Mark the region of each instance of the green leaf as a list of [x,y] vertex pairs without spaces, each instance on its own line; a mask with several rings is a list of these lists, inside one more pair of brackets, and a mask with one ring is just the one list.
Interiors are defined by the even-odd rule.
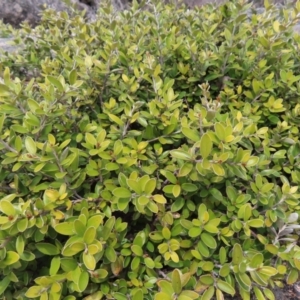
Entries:
[[3,113],[0,117],[0,133],[2,134],[3,127],[5,118],[5,116]]
[[3,262],[6,266],[11,265],[17,262],[20,258],[19,254],[13,251],[7,251],[5,259],[4,258]]
[[210,286],[203,294],[201,300],[208,300],[212,299],[215,293],[215,288],[212,286]]
[[9,218],[8,217],[0,216],[0,225],[5,224],[9,222]]
[[130,299],[135,300],[143,300],[144,298],[143,290],[141,289],[137,289],[139,290],[136,290],[132,298]]
[[173,186],[172,193],[175,198],[177,198],[181,193],[181,186],[177,184]]
[[96,261],[93,255],[92,255],[88,253],[83,252],[83,262],[87,269],[92,270],[94,270],[96,266]]
[[25,251],[21,254],[20,255],[21,260],[26,261],[33,261],[35,259],[35,255],[32,253],[28,251]]
[[73,243],[68,245],[69,246],[64,247],[62,251],[62,255],[67,257],[71,257],[84,250],[85,248],[85,246],[83,242],[77,242]]
[[200,282],[204,284],[209,286],[214,284],[214,277],[213,279],[212,275],[208,274],[206,275],[204,275],[200,276]]
[[97,143],[97,141],[95,137],[91,133],[87,132],[85,135],[85,138],[86,142],[93,146],[95,146]]
[[245,291],[248,292],[251,290],[251,281],[249,277],[246,273],[237,273],[236,272],[235,277],[240,288]]
[[243,252],[241,246],[242,245],[235,243],[237,244],[234,244],[232,255],[232,262],[234,265],[238,265],[242,262],[243,258]]
[[98,228],[103,221],[103,216],[99,214],[97,214],[92,216],[88,219],[86,227],[88,228],[92,226],[96,228]]
[[23,236],[24,235],[19,235],[16,240],[16,249],[19,255],[21,255],[23,253],[25,246],[25,240]]
[[227,260],[227,254],[226,249],[222,246],[219,251],[219,258],[221,265],[224,265]]
[[128,179],[127,182],[128,187],[133,190],[136,194],[142,194],[142,188],[138,182],[138,181],[130,179]]
[[254,286],[253,289],[257,300],[265,300],[265,298],[262,292],[258,287]]
[[274,185],[273,183],[265,183],[260,189],[261,192],[263,193],[267,193],[271,191],[273,189]]
[[27,150],[30,154],[35,155],[37,150],[36,144],[35,143],[33,139],[29,136],[28,135],[25,139],[25,146]]
[[105,224],[101,232],[102,239],[106,241],[109,237],[114,226],[115,222],[115,217],[112,217],[108,219]]
[[118,117],[112,114],[108,114],[109,118],[114,122],[120,126],[124,126],[124,122]]
[[288,275],[286,280],[287,284],[293,284],[298,280],[299,276],[299,272],[296,268],[292,268],[294,269],[291,269]]
[[151,195],[154,191],[156,187],[156,180],[157,179],[153,178],[149,180],[148,180],[143,190],[143,193],[144,191],[147,195]]
[[223,196],[221,192],[215,188],[212,188],[209,190],[211,195],[217,200],[219,201],[223,201]]
[[205,231],[209,232],[210,233],[215,234],[219,232],[219,230],[215,225],[210,222],[205,225],[204,226]]
[[27,229],[28,225],[28,218],[24,218],[24,219],[19,220],[17,224],[17,227],[19,232],[23,232]]
[[27,128],[20,125],[14,124],[16,125],[12,125],[11,128],[11,129],[17,133],[21,133],[24,134],[28,133],[28,129]]
[[251,156],[246,163],[247,168],[248,167],[252,167],[257,165],[259,161],[259,157],[255,156]]
[[82,237],[84,234],[86,230],[86,226],[78,219],[74,221],[74,233],[78,234],[77,235]]
[[77,79],[77,72],[74,68],[69,74],[69,82],[71,85],[75,84],[75,83]]
[[131,193],[129,190],[123,187],[119,187],[117,188],[112,191],[113,195],[119,198],[130,198],[132,194]]
[[275,296],[274,294],[270,289],[264,288],[263,291],[264,295],[268,298],[267,299],[271,300],[275,300]]
[[277,274],[278,272],[278,270],[276,268],[268,266],[262,266],[264,267],[260,267],[259,272],[260,273],[264,274],[268,276],[273,276]]
[[182,133],[189,139],[195,142],[198,142],[200,139],[200,135],[198,131],[190,129],[191,128],[186,127],[182,127]]
[[46,255],[56,255],[60,253],[60,252],[57,246],[54,245],[49,243],[38,243],[34,245],[36,246],[36,248],[42,253]]
[[172,284],[172,283],[166,280],[162,279],[157,281],[157,285],[158,285],[161,291],[171,296],[172,294],[173,296],[174,290]]
[[45,289],[41,286],[33,286],[31,287],[26,291],[25,296],[29,298],[36,298],[40,296],[42,292],[43,289]]
[[143,256],[144,252],[143,254],[143,250],[140,246],[136,245],[132,245],[131,248],[132,252],[136,255],[139,256]]
[[182,186],[181,186],[184,191],[189,192],[194,192],[198,190],[198,189],[197,185],[190,183],[183,183]]
[[153,198],[154,201],[161,204],[165,204],[167,202],[164,196],[162,195],[154,195]]
[[145,265],[149,268],[152,269],[155,267],[155,263],[150,257],[146,257],[144,260]]
[[202,230],[200,227],[193,227],[189,229],[188,235],[192,238],[193,238],[197,237],[201,234]]
[[177,179],[175,175],[169,171],[165,170],[160,170],[160,173],[165,177],[166,177],[169,182],[173,184],[177,184]]
[[9,96],[11,94],[10,91],[9,87],[1,83],[0,84],[0,96],[4,96],[2,97]]
[[4,295],[3,294],[9,285],[11,281],[10,280],[9,276],[5,276],[5,277],[1,279],[0,284],[0,295]]
[[0,205],[0,209],[5,215],[10,216],[14,216],[16,215],[16,211],[12,203],[6,200],[1,200]]
[[216,300],[224,300],[225,299],[223,294],[221,290],[217,289],[216,290]]
[[176,212],[182,209],[182,208],[185,204],[186,203],[184,198],[180,197],[176,199],[173,203],[171,207],[171,212]]
[[90,227],[88,228],[87,228],[84,234],[83,238],[84,242],[88,245],[94,242],[94,241],[96,237],[96,231],[95,227]]
[[84,271],[83,271],[80,276],[79,278],[78,287],[79,291],[81,292],[85,291],[88,285],[89,281],[89,276],[88,272]]
[[269,281],[270,277],[267,276],[256,271],[251,271],[250,273],[252,280],[261,286],[267,286]]
[[216,241],[210,234],[203,232],[200,237],[203,243],[208,247],[212,249],[216,249],[217,245]]
[[54,228],[56,232],[60,233],[60,234],[69,236],[74,234],[75,233],[73,227],[74,227],[74,223],[72,222],[63,222],[58,224],[54,227]]
[[174,269],[172,273],[172,286],[174,291],[178,296],[181,293],[182,289],[181,276],[182,276],[181,272],[177,269]]
[[235,289],[228,283],[220,279],[218,279],[217,282],[217,287],[222,291],[233,296],[235,295]]
[[184,163],[180,169],[178,175],[176,176],[180,177],[184,177],[188,175],[193,169],[193,167],[194,167],[192,163],[187,162],[185,163]]
[[162,234],[164,238],[164,239],[169,240],[171,237],[171,232],[169,228],[168,227],[164,227],[162,230]]
[[97,275],[98,278],[101,279],[105,279],[108,275],[108,271],[104,269],[98,269],[94,271]]
[[224,278],[228,276],[231,271],[230,266],[230,264],[222,264],[224,265],[220,268],[219,272],[220,276],[224,277]]
[[136,270],[140,267],[141,259],[141,258],[136,256],[136,257],[133,258],[131,264],[131,268],[134,272]]
[[257,268],[261,266],[263,262],[264,259],[263,254],[259,253],[258,253],[253,256],[249,265],[252,268]]
[[172,300],[173,298],[171,295],[164,292],[158,292],[160,293],[156,293],[154,299],[155,300]]
[[47,78],[49,81],[51,83],[57,88],[59,92],[63,92],[64,91],[64,87],[60,81],[60,80],[53,76],[48,75]]
[[49,273],[51,276],[56,275],[58,271],[59,270],[61,265],[61,261],[59,256],[55,256],[57,257],[53,257],[51,261]]
[[186,300],[189,299],[197,299],[199,298],[199,294],[193,291],[189,290],[183,290],[180,295],[178,299],[179,300],[181,296],[187,297],[186,298]]
[[224,126],[220,123],[216,123],[215,126],[215,132],[217,136],[220,139],[218,140],[224,141],[226,137],[226,134]]
[[225,176],[225,171],[222,165],[221,164],[213,163],[212,162],[211,166],[213,170],[213,171],[217,176],[221,176],[221,177]]
[[210,257],[210,255],[211,255],[208,247],[201,241],[199,241],[198,245],[198,249],[200,253],[203,257]]
[[246,223],[249,227],[260,228],[264,227],[265,225],[264,221],[261,219],[252,219],[246,222]]
[[211,153],[213,144],[212,143],[210,136],[206,133],[201,137],[200,144],[200,153],[203,159],[206,159]]
[[114,292],[113,295],[114,298],[112,299],[117,300],[127,300],[128,299],[126,295],[123,294],[118,292]]
[[138,199],[138,201],[139,205],[140,205],[144,206],[148,204],[150,200],[149,197],[148,195],[148,197],[144,196],[140,196]]
[[117,255],[113,247],[109,246],[105,249],[105,255],[107,259],[111,262],[115,262],[117,258]]
[[192,160],[192,159],[191,155],[184,151],[180,150],[174,150],[170,152],[170,153],[173,158],[175,158],[183,160]]

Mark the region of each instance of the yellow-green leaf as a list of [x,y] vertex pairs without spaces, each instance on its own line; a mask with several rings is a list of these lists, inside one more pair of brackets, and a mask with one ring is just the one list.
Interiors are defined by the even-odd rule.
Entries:
[[172,157],[183,160],[190,160],[192,159],[191,155],[184,151],[180,150],[174,150],[170,152]]
[[49,243],[38,243],[34,245],[36,246],[36,248],[42,253],[46,255],[56,255],[60,253],[60,251],[57,246],[54,245]]
[[83,262],[87,269],[92,270],[94,270],[96,266],[96,261],[93,255],[92,255],[88,253],[83,252]]
[[20,258],[19,254],[13,251],[7,251],[5,259],[3,261],[4,264],[8,266],[9,265],[11,265],[17,262]]
[[33,137],[27,136],[25,139],[25,145],[26,149],[30,154],[35,155],[36,153],[36,146],[35,141],[31,138]]
[[16,211],[12,203],[6,200],[2,200],[0,203],[0,209],[5,215],[10,216],[14,216],[16,213]]
[[174,292],[178,295],[180,294],[182,289],[181,276],[182,275],[180,271],[178,269],[174,269],[172,273],[172,285]]
[[95,227],[90,227],[88,228],[87,228],[84,234],[83,238],[84,242],[88,245],[92,243],[95,240],[96,236],[96,231]]
[[218,279],[217,282],[217,287],[222,291],[233,296],[235,294],[235,290],[229,283],[224,281],[220,279]]
[[188,127],[182,127],[182,133],[189,139],[195,142],[198,142],[200,139],[200,135],[198,131],[191,129]]
[[43,289],[45,289],[41,286],[33,286],[31,287],[26,291],[25,296],[29,298],[36,298],[40,296],[42,292]]
[[117,188],[112,191],[113,195],[119,198],[127,198],[131,197],[131,192],[127,189],[123,187],[119,187]]
[[112,121],[121,126],[124,126],[124,122],[118,117],[112,114],[108,114],[109,117]]
[[9,276],[5,276],[5,277],[1,279],[0,284],[0,296],[3,295],[3,294],[9,285],[11,281]]
[[212,143],[211,139],[207,133],[206,133],[201,137],[200,144],[200,153],[203,159],[207,158],[211,153],[212,149]]
[[154,195],[153,198],[154,201],[161,204],[165,204],[166,202],[166,200],[164,196],[162,195],[156,194],[158,195]]

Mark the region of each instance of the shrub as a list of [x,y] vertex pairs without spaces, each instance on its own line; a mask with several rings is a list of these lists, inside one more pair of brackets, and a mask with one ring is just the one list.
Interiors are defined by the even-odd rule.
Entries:
[[275,299],[271,288],[293,283],[299,278],[300,256],[298,229],[300,168],[299,117],[300,111],[299,36],[294,34],[292,28],[300,11],[300,2],[293,11],[276,10],[266,2],[266,13],[247,17],[250,6],[240,2],[223,4],[218,11],[209,6],[190,10],[157,4],[144,11],[135,2],[131,10],[116,14],[109,5],[100,9],[97,21],[87,24],[81,15],[71,18],[65,13],[45,12],[41,26],[32,29],[24,25],[15,40],[24,43],[23,53],[1,56],[0,111],[0,230],[0,293],[3,299],[133,299],[178,300],[222,298],[227,294],[240,294],[243,299],[249,299],[252,292],[257,299]]

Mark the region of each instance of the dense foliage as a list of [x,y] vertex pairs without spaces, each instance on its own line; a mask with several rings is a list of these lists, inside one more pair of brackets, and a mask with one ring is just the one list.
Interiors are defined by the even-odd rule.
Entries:
[[272,287],[297,282],[300,268],[299,225],[300,144],[299,140],[300,108],[299,36],[292,32],[300,9],[300,2],[293,11],[276,10],[266,2],[266,11],[263,15],[247,14],[251,6],[240,1],[225,4],[218,9],[208,6],[190,10],[183,7],[148,5],[146,10],[135,3],[130,11],[116,13],[106,5],[100,9],[97,21],[87,24],[81,15],[71,18],[65,13],[45,12],[41,25],[33,29],[25,25],[17,34],[16,42],[24,44],[20,54],[0,55],[0,295],[1,299],[110,299],[157,300],[222,299],[227,295],[240,294],[243,299],[249,299],[252,292],[256,299],[274,299]]

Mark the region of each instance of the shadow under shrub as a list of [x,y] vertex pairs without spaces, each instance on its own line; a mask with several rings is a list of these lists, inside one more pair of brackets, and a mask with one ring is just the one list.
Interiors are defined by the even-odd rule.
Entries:
[[1,56],[0,111],[0,275],[0,292],[2,299],[154,299],[158,300],[221,299],[226,295],[240,294],[243,299],[249,299],[252,292],[259,299],[274,299],[271,287],[295,283],[299,277],[300,255],[298,230],[300,169],[299,118],[300,111],[299,36],[292,33],[300,5],[293,10],[278,10],[270,6],[263,15],[246,15],[250,6],[237,2],[224,4],[216,11],[211,5],[189,10],[156,4],[147,11],[134,4],[130,11],[116,13],[109,7],[103,6],[98,13],[98,21],[86,25],[81,15],[70,19],[66,13],[44,12],[42,23],[34,29],[24,26],[18,33],[17,40],[25,42],[22,53]]

